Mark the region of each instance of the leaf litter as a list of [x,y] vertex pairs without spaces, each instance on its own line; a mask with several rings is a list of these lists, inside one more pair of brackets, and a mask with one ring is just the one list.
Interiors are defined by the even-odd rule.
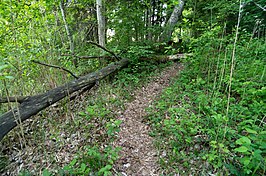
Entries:
[[125,176],[145,176],[149,175],[152,176],[156,176],[160,174],[160,168],[158,162],[158,157],[159,153],[156,150],[153,144],[154,140],[149,134],[151,130],[149,125],[145,124],[144,119],[146,115],[145,109],[161,94],[162,90],[170,85],[171,78],[175,77],[182,68],[181,64],[174,63],[172,66],[166,68],[160,75],[156,77],[149,83],[145,86],[134,92],[134,100],[131,102],[125,104],[126,109],[117,119],[122,120],[122,124],[120,126],[120,132],[118,133],[117,140],[112,144],[116,147],[121,147],[120,157],[115,164],[114,170],[118,174]]

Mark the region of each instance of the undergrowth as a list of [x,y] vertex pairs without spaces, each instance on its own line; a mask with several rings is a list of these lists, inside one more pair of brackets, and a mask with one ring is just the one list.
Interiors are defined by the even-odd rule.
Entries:
[[[84,94],[79,96],[74,100],[70,102],[68,98],[63,100],[41,112],[38,116],[23,125],[23,132],[25,138],[21,139],[20,134],[15,128],[9,135],[8,138],[4,139],[3,146],[0,171],[5,173],[5,170],[21,167],[20,175],[87,175],[91,174],[96,175],[111,175],[112,168],[114,163],[119,156],[118,153],[121,148],[113,148],[112,143],[116,137],[121,121],[115,118],[124,110],[124,103],[131,100],[132,95],[132,91],[148,83],[149,79],[169,64],[159,64],[152,62],[139,62],[136,54],[137,50],[133,50],[128,56],[132,59],[130,65],[117,73],[102,81],[92,90]],[[3,159],[8,157],[14,148],[16,148],[16,152],[25,154],[16,154],[15,159]],[[27,161],[33,161],[34,164],[28,164]],[[145,48],[141,51],[145,52]]]
[[[101,105],[104,101],[106,108],[113,110],[108,113],[103,115],[106,119],[106,114],[113,114],[114,116],[107,121],[106,122],[97,120],[102,124],[105,123],[105,131],[101,134],[105,136],[105,142],[97,142],[97,144],[87,146],[86,152],[81,154],[78,158],[71,161],[72,162],[63,168],[70,174],[79,175],[86,175],[90,174],[99,175],[112,175],[112,169],[114,162],[118,159],[119,155],[118,153],[122,148],[114,148],[111,144],[116,137],[117,132],[119,132],[119,125],[123,122],[120,120],[116,120],[115,114],[119,114],[124,108],[121,108],[125,102],[131,100],[132,91],[148,82],[150,77],[156,75],[158,71],[168,64],[163,64],[158,67],[153,64],[145,62],[137,63],[133,61],[128,68],[126,68],[118,73],[115,77],[115,81],[112,83],[112,87],[107,88],[103,84],[99,94],[101,98],[97,98],[94,106],[87,108],[86,112],[82,112],[79,114],[85,117],[90,117],[90,114],[95,114],[95,117],[99,116],[99,112],[95,113],[95,109],[97,109],[99,102]],[[112,96],[109,100],[105,101],[99,100],[107,96]],[[106,90],[107,91],[111,92],[106,94]],[[103,111],[99,111],[102,113]]]
[[[148,121],[153,128],[151,135],[156,137],[156,145],[160,152],[160,162],[164,175],[173,175],[176,173],[183,175],[207,175],[211,174],[220,175],[265,175],[266,171],[266,137],[265,124],[266,106],[265,57],[266,59],[265,47],[266,49],[265,40],[261,39],[251,39],[245,36],[237,43],[236,50],[236,63],[234,68],[230,98],[229,107],[227,112],[232,50],[233,46],[224,43],[231,42],[227,38],[219,39],[216,38],[217,33],[212,31],[207,33],[195,41],[195,46],[201,46],[193,50],[194,55],[186,60],[186,67],[174,84],[164,90],[160,99],[149,109]],[[211,42],[209,38],[213,39]]]

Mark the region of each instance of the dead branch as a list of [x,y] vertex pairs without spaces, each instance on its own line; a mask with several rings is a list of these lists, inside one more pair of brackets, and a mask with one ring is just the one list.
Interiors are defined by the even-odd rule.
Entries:
[[67,56],[76,57],[80,59],[94,59],[98,58],[109,59],[113,57],[111,56],[80,56],[72,54],[61,54],[61,56]]
[[0,118],[0,142],[4,136],[21,122],[22,122],[46,108],[57,102],[67,96],[77,91],[81,90],[85,88],[89,89],[93,87],[96,82],[104,78],[114,72],[126,66],[130,62],[126,59],[122,59],[121,61],[111,64],[95,72],[91,73],[69,82],[61,86],[48,91],[42,94],[31,96],[24,100],[20,105],[13,109],[3,114]]
[[54,65],[48,64],[33,60],[30,60],[33,62],[37,64],[43,65],[46,66],[55,68],[63,70],[71,74],[74,78],[78,79],[78,77],[70,71],[67,69],[63,67]]
[[114,56],[118,61],[119,59],[119,57],[113,52],[102,46],[97,43],[90,41],[88,41],[86,42],[94,45],[100,48]]

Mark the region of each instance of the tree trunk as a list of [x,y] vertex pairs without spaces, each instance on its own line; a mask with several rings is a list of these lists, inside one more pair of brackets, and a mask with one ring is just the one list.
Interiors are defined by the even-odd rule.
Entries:
[[183,0],[179,0],[179,1],[178,5],[175,6],[173,11],[170,17],[167,22],[163,32],[160,38],[161,43],[162,42],[166,42],[170,40],[173,32],[174,30],[174,28],[178,21],[180,16],[181,16],[182,12],[184,8],[185,1]]
[[[70,31],[66,20],[64,11],[62,1],[61,1],[59,6],[61,11],[62,18],[65,26],[66,31],[69,41],[70,46],[70,50],[71,54],[74,54],[74,44],[73,37]],[[75,66],[76,68],[77,66],[77,60],[75,59],[74,58],[73,63]]]
[[45,93],[33,96],[27,97],[18,107],[11,110],[7,112],[0,117],[0,142],[5,135],[20,123],[24,121],[32,116],[36,114],[40,111],[60,100],[74,92],[80,90],[84,88],[90,88],[94,86],[95,82],[102,79],[112,73],[118,70],[127,65],[129,61],[127,59],[123,59],[116,63],[110,65],[98,71],[89,74],[72,81],[64,85],[51,90]]
[[151,24],[151,10],[148,6],[147,13],[147,18],[146,16],[147,20],[147,40],[151,41],[152,39]]
[[105,47],[106,42],[105,39],[105,19],[103,15],[104,9],[102,0],[96,0],[97,17],[98,25],[98,34],[99,44],[104,47]]

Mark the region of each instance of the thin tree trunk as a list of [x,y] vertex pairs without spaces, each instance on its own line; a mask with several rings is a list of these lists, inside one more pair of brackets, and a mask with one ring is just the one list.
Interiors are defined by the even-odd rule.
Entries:
[[104,10],[103,4],[102,0],[96,0],[97,17],[98,25],[98,34],[99,44],[104,47],[105,47],[106,42],[105,39],[105,19],[103,14]]
[[178,23],[179,18],[181,15],[184,8],[185,1],[183,0],[179,0],[179,1],[178,5],[175,6],[173,11],[170,17],[167,22],[164,30],[160,38],[161,43],[162,42],[169,41],[171,38],[172,34],[174,30],[175,25]]
[[[72,34],[71,34],[66,20],[64,11],[62,3],[62,2],[61,0],[59,7],[60,5],[60,9],[61,11],[62,17],[65,27],[69,42],[70,46],[70,50],[71,54],[74,54],[74,44]],[[74,59],[73,62],[76,67],[77,65],[77,60]]]

